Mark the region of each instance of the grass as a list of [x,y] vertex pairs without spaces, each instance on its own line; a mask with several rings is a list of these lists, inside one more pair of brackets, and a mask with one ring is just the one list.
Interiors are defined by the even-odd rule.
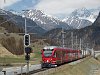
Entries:
[[34,52],[33,55],[35,56],[31,56],[30,62],[34,62],[31,64],[39,64],[41,61],[41,52],[40,51],[38,52]]
[[68,64],[63,66],[62,68],[57,70],[56,72],[49,74],[50,75],[92,75],[92,71],[91,73],[92,69],[97,68],[99,68],[100,70],[100,62],[99,62],[93,58],[86,58],[85,60],[75,65],[68,65]]
[[0,57],[0,63],[8,64],[9,62],[9,64],[12,63],[24,63],[25,61],[23,57],[19,58],[20,57],[10,57],[6,56],[8,57],[5,56],[4,57]]
[[[17,65],[25,64],[26,63],[25,56],[26,55],[23,55],[19,56],[14,56],[16,57],[10,56],[6,56],[0,57],[0,64],[3,65],[8,65],[6,64],[14,65],[12,66],[19,64]],[[38,54],[35,55],[34,53],[30,55],[30,63],[32,64],[36,64],[40,63],[41,59],[40,55]]]

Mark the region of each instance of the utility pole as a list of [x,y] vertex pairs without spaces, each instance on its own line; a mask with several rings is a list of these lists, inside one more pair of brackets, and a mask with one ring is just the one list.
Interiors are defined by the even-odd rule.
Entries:
[[65,41],[64,43],[65,39],[64,41],[65,37],[64,35],[65,33],[63,27],[61,33],[62,31],[62,47],[65,47]]
[[27,34],[27,30],[26,21],[26,17],[27,11],[30,11],[28,10],[21,10],[24,11],[25,15],[25,34]]
[[80,39],[80,51],[81,49],[81,37]]
[[6,3],[6,0],[4,0],[4,3]]
[[27,65],[27,75],[29,75],[29,62],[30,58],[31,48],[29,47],[30,43],[30,36],[27,32],[26,17],[26,13],[27,15],[26,11],[30,11],[28,10],[22,10],[25,11],[25,30],[24,41],[24,49],[26,50],[24,50],[26,54],[25,57],[25,58]]
[[77,35],[76,37],[76,50],[77,48]]
[[25,34],[27,34],[27,30],[26,23],[26,15],[25,17]]
[[83,40],[81,38],[81,47],[82,53],[82,57],[84,57],[84,53],[83,46]]
[[72,48],[73,50],[73,32],[71,32],[71,36]]
[[59,47],[59,38],[55,39],[57,40],[57,44]]
[[86,43],[86,48],[89,48],[89,43]]

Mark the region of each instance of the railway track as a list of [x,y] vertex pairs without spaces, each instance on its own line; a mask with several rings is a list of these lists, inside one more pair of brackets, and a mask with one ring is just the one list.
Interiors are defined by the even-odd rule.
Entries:
[[30,75],[43,71],[47,70],[49,68],[44,68],[42,69],[43,68],[31,71],[27,74],[28,73],[16,74],[19,75]]

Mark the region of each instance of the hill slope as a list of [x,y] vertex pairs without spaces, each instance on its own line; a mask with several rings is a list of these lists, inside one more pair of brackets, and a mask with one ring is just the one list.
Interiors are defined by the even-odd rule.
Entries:
[[4,47],[0,44],[0,57],[9,56],[15,56],[10,52]]
[[[66,64],[67,65],[62,65],[64,66],[59,69],[55,70],[55,72],[48,75],[99,75],[100,73],[100,62],[96,60],[93,58],[87,58],[85,59],[81,62],[77,64],[73,65],[75,64],[70,65]],[[93,71],[96,70],[96,73]]]
[[[23,45],[22,45],[23,43],[22,38],[23,40],[22,36],[20,36],[17,34],[15,33],[20,33],[21,32],[22,34],[23,30],[23,29],[18,27],[13,23],[10,21],[6,21],[8,20],[4,19],[4,17],[0,16],[0,42],[1,46],[5,51],[6,52],[8,52],[9,51],[10,53],[18,55],[23,54],[24,50],[23,52]],[[5,47],[6,49],[4,49]],[[9,50],[7,51],[5,50]]]

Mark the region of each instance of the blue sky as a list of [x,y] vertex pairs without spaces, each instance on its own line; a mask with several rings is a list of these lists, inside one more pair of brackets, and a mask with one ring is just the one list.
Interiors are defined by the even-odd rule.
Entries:
[[93,8],[100,7],[100,0],[5,0],[6,1],[4,4],[4,0],[1,0],[0,1],[0,8],[5,8],[3,9],[12,10],[10,9],[20,12],[23,10],[28,9],[37,9],[41,10],[47,14],[52,15],[59,18],[62,17],[63,17],[68,14],[69,14],[74,10],[78,8],[86,7],[87,8]]

